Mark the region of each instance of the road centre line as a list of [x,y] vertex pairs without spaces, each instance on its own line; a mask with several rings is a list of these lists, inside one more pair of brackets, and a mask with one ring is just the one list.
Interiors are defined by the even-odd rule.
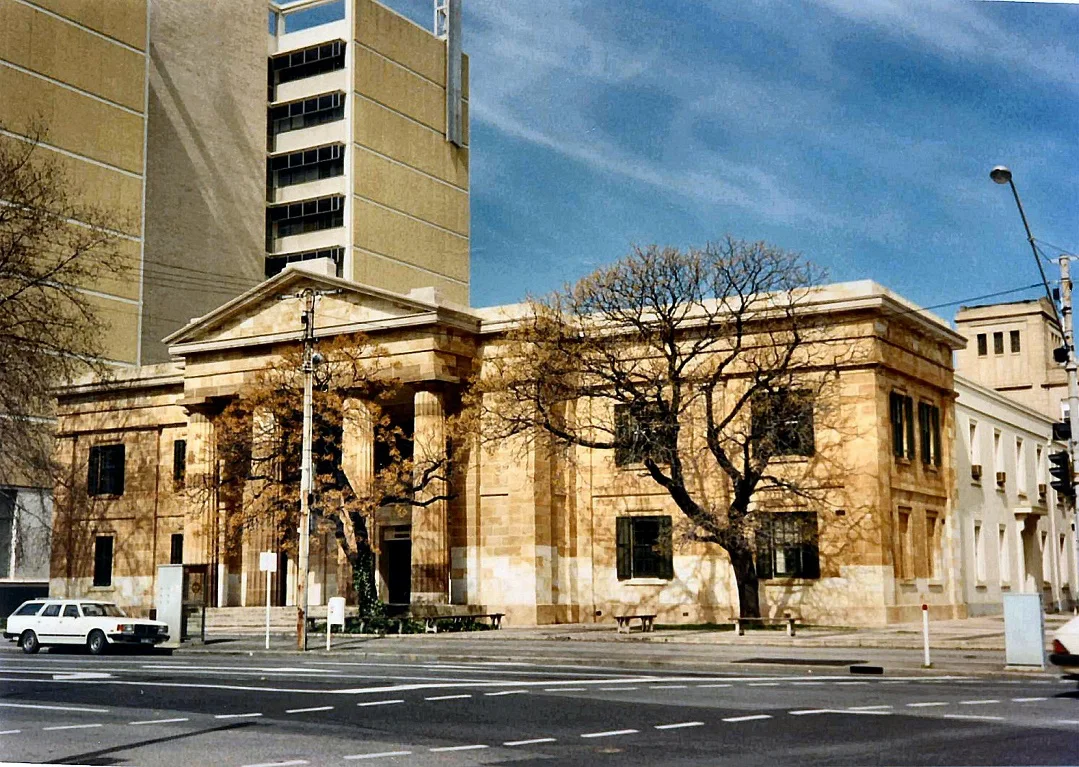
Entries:
[[42,710],[47,710],[92,713],[108,713],[109,709],[103,708],[73,707],[31,704],[7,703],[0,703],[0,707],[9,708],[20,708]]
[[64,730],[83,729],[103,727],[104,725],[100,723],[94,723],[92,724],[64,725],[57,726],[43,727],[41,731],[55,731]]
[[254,712],[249,713],[213,715],[215,719],[227,719],[250,718],[255,718],[262,717],[263,713]]
[[526,694],[529,692],[526,690],[508,690],[504,691],[492,692],[487,692],[483,694],[490,697],[511,695],[520,694]]
[[1046,697],[1019,697],[1010,699],[1014,702],[1018,702],[1022,703],[1027,702],[1038,702],[1050,700]]
[[190,721],[189,718],[183,717],[179,718],[174,718],[154,720],[144,720],[128,722],[128,725],[136,726],[184,722]]
[[797,716],[806,715],[810,715],[832,713],[838,713],[837,709],[829,709],[825,708],[823,709],[792,710],[787,712],[788,714]]
[[910,703],[904,704],[908,707],[916,708],[929,707],[934,707],[947,706],[951,704],[947,702],[935,701],[933,702],[920,702]]
[[654,690],[669,689],[685,689],[689,685],[681,684],[677,684],[675,685],[653,685],[648,688]]
[[1001,702],[996,699],[980,699],[978,700],[969,700],[959,701],[959,705],[979,705],[996,704]]
[[760,714],[758,715],[752,715],[737,717],[722,718],[722,721],[732,723],[767,719],[771,719],[772,715]]
[[245,765],[242,767],[294,767],[298,765],[306,765],[310,763],[306,760],[289,760],[291,761],[261,763]]
[[869,682],[865,681],[840,681],[834,683],[838,686],[865,686],[869,685]]
[[471,698],[472,694],[459,694],[455,695],[450,695],[426,697],[423,700],[430,701],[439,701],[461,699]]
[[852,712],[865,711],[878,711],[892,708],[892,705],[869,705],[865,706],[849,707],[845,710]]
[[293,714],[314,712],[321,711],[333,710],[335,706],[316,706],[318,707],[313,707],[293,709],[286,709],[285,714]]
[[555,687],[553,688],[544,688],[542,692],[575,692],[586,691],[586,688],[582,687]]
[[380,706],[385,705],[400,704],[406,702],[402,699],[390,699],[392,700],[371,701],[361,702],[357,704],[360,707]]
[[624,729],[620,730],[606,731],[591,733],[580,734],[580,738],[594,738],[609,737],[632,734],[636,734],[640,731],[636,729]]
[[1079,720],[1060,719],[1055,722],[1061,724],[1074,724],[1079,725]]
[[538,738],[515,741],[511,741],[503,742],[503,746],[511,747],[516,746],[530,745],[544,743],[556,742],[556,739],[552,737],[544,737],[542,738]]
[[380,758],[387,758],[399,756],[411,755],[412,751],[390,751],[386,752],[381,752],[366,754],[347,755],[342,758],[346,760],[362,760]]
[[695,685],[699,688],[729,688],[734,685],[728,684],[720,684],[701,684]]
[[638,690],[639,688],[635,686],[623,686],[617,687],[605,687],[597,688],[601,691],[629,691]]
[[490,746],[483,744],[474,744],[472,745],[468,745],[445,747],[439,747],[429,748],[429,752],[450,752],[474,750],[486,749]]
[[795,681],[790,683],[792,685],[804,686],[819,685],[823,685],[826,683],[822,681]]
[[660,730],[677,729],[701,726],[703,726],[705,722],[697,721],[676,723],[661,725],[655,725],[654,729]]
[[[314,688],[288,688],[238,685],[207,684],[128,680],[104,679],[44,679],[0,677],[0,681],[26,683],[34,683],[92,685],[111,685],[134,686],[145,688],[209,689],[254,692],[311,694],[332,694],[342,692],[338,690],[329,690]],[[77,710],[68,708],[63,710]]]
[[945,714],[942,718],[952,719],[967,720],[992,721],[1001,721],[1005,718],[999,716],[963,715],[964,714]]
[[5,735],[18,734],[22,732],[22,731],[18,729],[16,729],[12,730],[0,731],[0,735]]
[[747,686],[752,687],[777,687],[781,684],[777,682],[760,682],[752,683],[752,682],[747,684]]

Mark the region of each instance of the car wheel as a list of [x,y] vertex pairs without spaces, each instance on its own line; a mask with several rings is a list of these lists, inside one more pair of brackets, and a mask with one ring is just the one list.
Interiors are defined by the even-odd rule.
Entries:
[[99,630],[94,630],[89,635],[87,639],[87,647],[90,653],[94,655],[101,655],[106,652],[108,644],[104,633]]
[[31,630],[25,630],[20,637],[20,646],[25,654],[36,654],[40,649],[40,643],[35,633]]

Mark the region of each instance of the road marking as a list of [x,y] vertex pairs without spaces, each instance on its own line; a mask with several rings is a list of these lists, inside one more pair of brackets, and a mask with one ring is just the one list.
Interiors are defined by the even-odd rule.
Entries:
[[862,712],[879,711],[892,708],[892,705],[870,705],[866,706],[849,707],[845,710],[852,712]]
[[843,686],[866,686],[870,683],[866,681],[841,681],[839,682],[835,682],[836,685]]
[[981,699],[979,700],[970,700],[960,701],[958,705],[980,705],[995,704],[1001,702],[996,699]]
[[168,718],[170,719],[150,720],[144,720],[128,722],[128,724],[134,726],[159,724],[185,722],[189,721],[189,718]]
[[586,688],[580,687],[557,687],[555,688],[544,688],[543,692],[548,692],[585,691]]
[[60,681],[79,680],[93,680],[108,679],[112,677],[112,674],[101,672],[73,672],[71,673],[61,673],[52,675],[52,679]]
[[653,685],[648,688],[652,690],[671,689],[684,689],[688,686],[684,684],[679,684],[677,685]]
[[12,730],[0,731],[0,735],[6,735],[17,734],[21,733],[21,730],[17,729]]
[[746,686],[755,687],[774,687],[779,686],[779,682],[760,682],[758,683],[750,683]]
[[357,760],[383,758],[410,755],[412,751],[391,751],[387,752],[381,752],[366,754],[347,755],[342,758],[346,760]]
[[618,736],[638,733],[639,731],[635,729],[621,729],[623,730],[606,731],[591,733],[580,734],[580,738],[596,738]]
[[288,709],[284,712],[287,714],[292,714],[313,712],[330,710],[334,709],[334,706],[319,706],[317,707],[313,707],[293,709]]
[[262,717],[262,713],[253,712],[251,713],[229,714],[215,715],[214,719],[225,719],[248,718],[253,718]]
[[472,694],[459,694],[455,695],[449,695],[425,697],[424,700],[429,701],[438,701],[471,698]]
[[1075,724],[1079,725],[1079,720],[1059,719],[1061,720],[1056,720],[1057,723],[1064,724]]
[[43,705],[8,703],[0,703],[0,707],[13,708],[21,708],[43,710],[95,713],[108,713],[108,709],[99,708],[73,707]]
[[372,701],[358,703],[357,705],[361,707],[378,706],[396,704],[400,704],[406,702],[402,699],[394,699],[390,700]]
[[822,685],[826,683],[822,681],[794,681],[789,684],[800,686]]
[[654,728],[658,730],[676,729],[703,726],[705,722],[697,721],[690,722],[686,722],[660,725],[655,725]]
[[993,721],[1002,721],[1004,717],[998,716],[983,716],[973,715],[951,714],[946,714],[942,716],[944,718],[966,720]]
[[924,707],[933,707],[946,706],[950,704],[946,702],[916,702],[906,704],[907,707],[919,708]]
[[731,717],[722,719],[723,722],[734,723],[748,721],[768,719],[773,717],[770,715],[759,714],[761,715],[751,715],[739,717]]
[[82,729],[103,727],[103,724],[99,723],[89,724],[69,725],[45,727],[42,728],[43,731],[56,731],[63,730]]
[[485,749],[489,748],[489,746],[484,744],[473,744],[475,745],[470,745],[446,747],[437,747],[428,749],[431,752],[450,752]]
[[909,680],[885,680],[878,682],[878,684],[889,685],[894,685],[907,684]]
[[1046,701],[1049,699],[1046,697],[1019,697],[1010,699],[1014,702],[1037,702]]
[[630,691],[640,689],[634,686],[628,687],[605,687],[597,688],[601,691],[619,691],[628,690]]
[[810,709],[808,710],[792,710],[787,712],[788,714],[797,716],[806,715],[810,715],[830,713],[838,713],[838,711],[834,709]]
[[699,688],[729,688],[733,686],[730,684],[700,684],[696,686]]
[[539,738],[515,741],[507,741],[501,745],[510,747],[515,746],[531,745],[543,743],[556,742],[556,738],[547,737]]
[[507,691],[491,692],[484,693],[485,696],[493,697],[498,696],[512,695],[519,694],[527,694],[528,690],[505,690]]
[[242,767],[293,767],[297,765],[306,765],[310,763],[305,760],[290,760],[290,761],[266,763],[261,763],[245,765]]

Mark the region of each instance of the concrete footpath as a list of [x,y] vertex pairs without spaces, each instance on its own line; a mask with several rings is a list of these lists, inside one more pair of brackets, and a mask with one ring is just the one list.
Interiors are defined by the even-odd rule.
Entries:
[[[832,670],[855,664],[879,665],[890,671],[924,671],[921,624],[898,624],[874,628],[802,627],[793,638],[781,630],[750,630],[742,637],[729,630],[661,629],[648,633],[619,634],[611,624],[563,624],[537,627],[505,627],[498,631],[403,635],[334,635],[331,655],[358,661],[391,660],[506,663],[565,663],[569,665],[616,665],[628,668],[691,668],[731,671],[737,669],[788,668]],[[933,622],[930,629],[931,673],[993,674],[1004,673],[1039,674],[1039,670],[1005,670],[1003,618],[998,616]],[[265,652],[263,635],[214,635],[204,644],[185,644],[178,654],[231,654],[258,655]],[[273,634],[269,653],[297,653],[294,635]],[[319,633],[309,637],[309,654],[325,654],[325,634]],[[1054,630],[1068,620],[1071,615],[1046,615],[1047,643]],[[1042,673],[1056,675],[1052,667]]]

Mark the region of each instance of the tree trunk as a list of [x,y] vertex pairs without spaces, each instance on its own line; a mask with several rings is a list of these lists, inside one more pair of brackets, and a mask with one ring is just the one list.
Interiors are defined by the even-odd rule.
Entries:
[[759,581],[751,552],[745,549],[740,549],[729,552],[731,562],[735,577],[739,599],[739,617],[744,618],[761,618],[759,590]]
[[352,559],[353,577],[353,584],[357,599],[360,618],[382,617],[384,611],[382,604],[378,598],[375,576],[375,554],[365,540],[357,540],[357,555]]

